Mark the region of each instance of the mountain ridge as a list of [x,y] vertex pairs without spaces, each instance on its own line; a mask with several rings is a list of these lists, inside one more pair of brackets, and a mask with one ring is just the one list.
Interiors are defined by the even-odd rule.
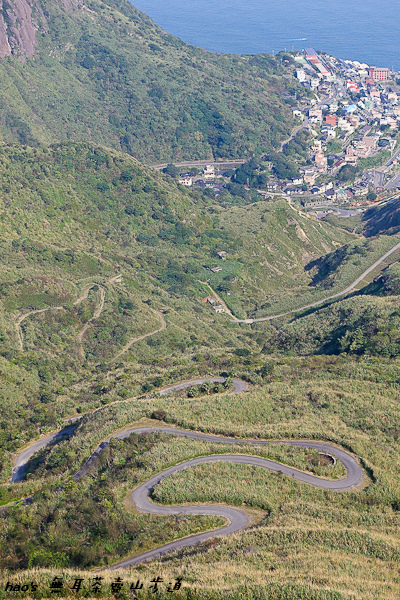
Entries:
[[3,0],[0,16],[0,107],[3,116],[0,122],[0,137],[6,142],[34,145],[73,140],[88,141],[121,150],[149,163],[188,159],[243,158],[277,148],[290,131],[294,122],[290,108],[283,100],[283,92],[295,93],[298,84],[286,78],[282,59],[267,55],[247,56],[217,54],[189,45],[165,32],[126,0],[111,1],[93,0],[86,4],[76,0],[36,0]]

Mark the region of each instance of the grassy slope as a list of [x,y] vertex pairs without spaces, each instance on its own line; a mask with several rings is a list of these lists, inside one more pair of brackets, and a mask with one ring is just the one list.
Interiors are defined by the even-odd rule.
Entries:
[[[369,277],[370,283],[360,291],[352,294],[349,298],[341,299],[326,307],[297,316],[288,323],[281,324],[266,343],[265,352],[281,351],[298,354],[337,354],[341,353],[358,354],[370,353],[374,355],[394,357],[400,355],[399,316],[400,267],[393,254],[393,263],[385,267],[380,275]],[[328,279],[333,276],[330,272]]]
[[[198,279],[209,275],[204,266],[212,261],[237,274],[245,293],[251,274],[260,272],[260,253],[272,262],[271,242],[279,247],[281,264],[293,264],[300,279],[303,251],[315,256],[349,236],[293,213],[281,202],[224,210],[203,197],[180,188],[170,179],[146,168],[124,154],[86,144],[64,144],[47,149],[4,146],[1,150],[1,340],[1,402],[8,419],[1,422],[1,447],[8,453],[60,423],[60,417],[98,407],[102,410],[87,418],[71,441],[51,450],[42,457],[53,474],[15,486],[1,486],[1,501],[36,491],[41,502],[5,515],[3,566],[17,570],[30,565],[64,567],[82,561],[89,566],[126,554],[137,539],[137,550],[155,545],[166,536],[178,537],[214,521],[173,521],[168,530],[161,524],[151,533],[151,519],[124,516],[122,501],[131,483],[121,448],[112,460],[120,475],[114,480],[114,468],[100,486],[88,479],[79,490],[70,489],[63,497],[57,490],[62,482],[108,432],[144,417],[148,419],[155,408],[167,409],[167,421],[186,427],[231,433],[277,437],[301,436],[330,439],[348,444],[377,470],[380,478],[345,525],[352,553],[357,540],[365,538],[370,556],[382,556],[382,540],[376,530],[366,528],[358,538],[351,523],[364,519],[365,506],[373,506],[373,519],[379,519],[379,513],[393,510],[398,495],[389,466],[371,450],[371,438],[396,446],[391,388],[365,384],[363,370],[349,374],[340,362],[337,367],[338,382],[331,381],[332,365],[320,373],[292,360],[279,364],[271,382],[242,397],[125,400],[140,393],[143,382],[161,385],[200,374],[232,371],[262,385],[260,370],[266,359],[261,351],[269,332],[235,325],[226,317],[217,315],[200,301],[205,292]],[[274,547],[264,548],[271,533],[270,521],[239,539],[256,536],[254,557],[267,555],[276,561],[295,528],[294,556],[303,550],[305,513],[328,515],[332,500],[310,489],[303,493],[264,474],[254,481],[253,495],[245,501],[258,511],[266,482],[277,502],[292,493],[305,506],[295,524],[285,520],[282,535],[274,538]],[[135,476],[143,477],[176,458],[204,451],[202,443],[186,447],[170,442],[149,456],[139,448],[139,463],[131,464]],[[211,591],[220,568],[225,569],[212,547],[206,557],[216,568],[202,573],[202,560],[196,553],[185,571]],[[335,562],[337,547],[343,544],[343,531],[332,540],[331,526],[324,515],[322,523],[313,519],[306,535],[318,530],[318,542]],[[24,351],[19,351],[13,319],[29,310],[61,306],[63,310],[35,314],[22,322]],[[109,361],[130,338],[159,329],[163,317],[167,328],[137,343],[116,362]],[[387,564],[374,566],[373,574],[393,579],[391,563],[397,540],[387,541]],[[105,294],[104,312],[90,326],[81,346],[76,335],[94,314],[103,290]],[[250,473],[217,471],[199,477],[237,477],[238,500]],[[371,431],[371,395],[378,395],[385,418]],[[289,597],[296,597],[309,578],[302,562]],[[246,566],[250,582],[275,586],[279,583],[261,578],[256,564]],[[56,516],[62,532],[56,545],[51,523]],[[78,556],[75,550],[77,538],[92,551]],[[83,532],[80,514],[87,514],[94,523]],[[214,251],[228,248],[228,260],[219,262]],[[9,478],[9,461],[3,461],[2,482]],[[242,571],[241,559],[234,556],[231,569]],[[73,303],[92,284],[85,300],[75,307]],[[305,458],[298,455],[285,458],[292,465]],[[245,347],[250,354],[241,358],[234,351]],[[360,586],[358,581],[346,579],[342,586]],[[325,600],[327,583],[317,583]],[[304,274],[304,285],[315,275],[314,271]],[[276,278],[276,284],[287,287],[289,280]],[[237,543],[237,538],[223,542],[223,548]],[[268,290],[265,277],[257,288]],[[395,535],[390,521],[387,535]],[[369,395],[361,407],[361,399],[367,391]],[[353,402],[361,408],[354,415]],[[348,378],[355,379],[349,391]],[[119,273],[123,281],[112,279]],[[345,502],[338,509],[347,511]],[[389,375],[382,367],[383,379]],[[238,263],[243,271],[233,270]]]
[[[344,446],[361,457],[367,473],[365,489],[347,494],[322,491],[256,468],[239,465],[205,465],[180,474],[155,489],[155,497],[171,502],[213,501],[241,505],[257,511],[259,522],[248,531],[201,547],[200,551],[184,550],[173,556],[121,573],[125,581],[136,581],[138,577],[147,582],[160,573],[165,582],[182,575],[185,588],[202,589],[206,598],[251,597],[250,591],[243,592],[244,579],[257,598],[341,600],[351,598],[366,600],[395,599],[399,594],[398,563],[400,549],[398,512],[400,493],[397,477],[399,449],[397,420],[398,362],[316,357],[308,359],[278,359],[270,381],[246,395],[246,402],[239,396],[204,397],[196,400],[184,398],[141,399],[107,407],[87,418],[69,444],[69,452],[61,443],[58,454],[53,448],[48,455],[49,465],[54,464],[58,473],[67,473],[75,461],[79,464],[106,431],[150,415],[156,407],[167,410],[167,422],[194,429],[253,437],[326,439]],[[64,522],[91,488],[91,504],[85,503],[83,508],[92,510],[98,524],[106,523],[109,555],[123,552],[131,534],[139,525],[139,518],[129,513],[123,521],[121,503],[135,481],[140,481],[173,462],[212,450],[208,443],[163,439],[144,442],[137,456],[119,442],[95,467],[95,477],[60,495],[58,475],[37,482],[45,492],[40,503],[19,511],[5,523],[4,536],[15,546],[15,538],[23,540],[20,554],[31,551],[33,564],[40,564],[40,556],[35,555],[37,529],[41,531],[43,549],[51,553],[55,562],[62,560],[61,553],[78,557],[78,550],[71,545]],[[156,543],[148,528],[155,517],[147,517],[137,534],[146,548]],[[41,582],[48,581],[60,572],[60,568],[36,573]],[[92,552],[81,550],[85,560],[101,560],[97,542]],[[81,540],[95,539],[96,528],[78,532]],[[20,484],[18,492],[25,493],[36,484],[32,481]],[[55,538],[53,515],[60,515],[59,537]],[[174,522],[176,536],[183,524]],[[56,462],[65,456],[64,466]],[[192,522],[184,527],[196,527]],[[71,526],[78,527],[76,519]]]
[[[35,56],[22,62],[15,57],[3,58],[0,63],[0,106],[2,114],[0,134],[4,140],[32,144],[69,140],[92,141],[126,151],[151,163],[182,159],[249,156],[279,146],[280,140],[286,138],[293,124],[291,110],[282,100],[283,91],[296,85],[291,78],[287,79],[280,60],[268,55],[242,56],[214,54],[188,45],[166,33],[127,1],[110,1],[92,0],[87,6],[63,8],[54,0],[42,0],[33,6],[33,17],[43,25],[42,33],[37,32],[38,43]],[[41,10],[48,16],[44,24]]]
[[398,199],[381,207],[372,208],[366,211],[363,216],[364,233],[368,236],[376,235],[381,233],[394,234],[400,230],[400,200]]
[[[238,209],[224,210],[200,194],[180,188],[169,178],[142,166],[135,159],[115,151],[84,144],[69,143],[48,148],[4,146],[0,149],[0,257],[0,328],[2,361],[0,367],[4,384],[1,400],[4,411],[10,404],[9,378],[22,392],[16,396],[0,436],[5,449],[12,451],[37,434],[38,428],[53,428],[62,416],[96,407],[116,399],[140,394],[142,384],[156,385],[218,370],[229,370],[241,360],[233,352],[238,348],[259,349],[258,334],[230,322],[228,315],[217,315],[201,299],[210,292],[200,282],[212,275],[205,266],[222,264],[222,280],[230,273],[232,284],[240,286],[242,307],[273,287],[284,289],[290,280],[277,278],[275,269],[268,271],[263,263],[263,251],[269,261],[271,252],[260,245],[260,239],[273,237],[280,249],[280,259],[285,265],[290,261],[301,279],[303,250],[318,256],[328,244],[334,248],[334,239],[345,241],[347,236],[324,224],[317,232],[311,219],[302,221],[305,233],[314,240],[312,245],[300,240],[286,229],[284,203],[268,204],[268,220],[255,226],[255,217],[261,206]],[[217,258],[216,251],[223,249],[229,252],[226,262]],[[142,336],[123,355],[117,356],[130,342]],[[95,317],[104,295],[104,306],[99,317]],[[307,285],[309,277],[304,274],[303,283]],[[253,283],[254,273],[258,278],[256,287]],[[238,216],[243,220],[240,230]]]

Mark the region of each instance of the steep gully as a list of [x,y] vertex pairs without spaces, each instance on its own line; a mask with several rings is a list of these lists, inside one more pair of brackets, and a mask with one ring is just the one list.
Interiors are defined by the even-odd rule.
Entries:
[[[253,465],[283,474],[296,480],[322,489],[345,492],[355,490],[362,484],[364,475],[355,458],[347,452],[328,443],[300,440],[284,441],[251,440],[211,435],[169,427],[155,427],[132,427],[110,436],[98,446],[83,466],[73,477],[77,481],[85,475],[89,466],[105,447],[109,445],[112,438],[123,439],[134,433],[139,434],[155,432],[211,442],[231,445],[243,443],[258,447],[273,444],[281,444],[316,449],[320,452],[329,455],[343,463],[348,475],[341,480],[327,480],[265,458],[242,454],[218,454],[194,458],[172,466],[155,475],[137,487],[131,494],[132,502],[140,512],[163,515],[189,514],[196,515],[204,514],[221,516],[230,522],[226,525],[214,530],[179,539],[152,550],[119,562],[107,569],[112,570],[130,567],[161,556],[169,552],[195,545],[217,536],[225,536],[242,530],[249,525],[248,513],[241,509],[215,505],[193,506],[162,506],[152,503],[149,499],[149,495],[157,484],[161,483],[165,478],[185,469],[205,463],[223,462]],[[76,423],[33,444],[18,455],[14,462],[11,483],[17,483],[24,478],[29,460],[39,450],[58,439],[73,432],[76,427]],[[161,391],[162,396],[207,381],[220,382],[224,379],[217,377],[189,381],[174,385]],[[232,393],[244,393],[247,388],[246,383],[240,380],[234,380],[234,389]],[[66,422],[77,421],[80,418],[66,419]]]

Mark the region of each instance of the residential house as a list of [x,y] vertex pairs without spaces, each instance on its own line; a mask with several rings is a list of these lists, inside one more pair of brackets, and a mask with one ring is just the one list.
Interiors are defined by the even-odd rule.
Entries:
[[203,169],[203,175],[205,179],[214,179],[215,175],[215,172],[214,165],[206,165]]
[[179,184],[183,185],[187,187],[191,187],[193,184],[193,179],[190,177],[180,177],[178,180]]
[[221,304],[219,305],[214,305],[213,308],[216,313],[224,313],[225,311],[225,309],[223,305]]

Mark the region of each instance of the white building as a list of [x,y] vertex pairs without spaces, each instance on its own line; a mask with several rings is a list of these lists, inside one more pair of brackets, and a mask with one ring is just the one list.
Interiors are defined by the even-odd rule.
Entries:
[[296,72],[296,76],[299,81],[302,82],[306,81],[306,74],[304,70],[302,69],[298,69]]
[[303,119],[304,117],[303,113],[298,109],[294,109],[293,108],[292,113],[295,118],[299,118]]
[[214,165],[206,165],[203,169],[203,175],[205,179],[214,179],[215,177],[215,172]]
[[189,177],[180,177],[178,181],[180,184],[185,186],[190,187],[193,185],[193,179]]

